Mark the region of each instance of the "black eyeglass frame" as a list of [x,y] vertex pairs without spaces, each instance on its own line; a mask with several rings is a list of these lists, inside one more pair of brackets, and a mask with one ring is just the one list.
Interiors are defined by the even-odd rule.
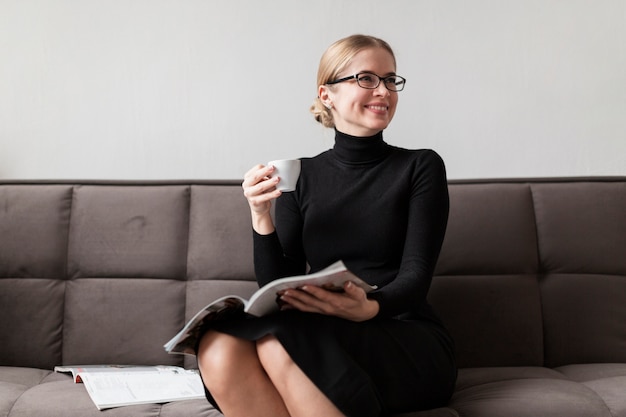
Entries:
[[[356,80],[359,87],[366,89],[377,89],[382,81],[386,89],[393,92],[398,92],[403,90],[406,84],[406,80],[404,77],[397,75],[392,75],[384,77],[381,77],[376,74],[370,72],[364,71],[353,75],[330,81],[325,84],[331,85],[351,80],[353,79]],[[366,87],[361,85],[359,81],[359,77],[366,74],[377,77],[378,78],[378,82],[375,86],[371,87]],[[391,90],[388,86],[386,80],[393,77],[401,79],[401,89]],[[399,83],[391,83],[397,85]]]

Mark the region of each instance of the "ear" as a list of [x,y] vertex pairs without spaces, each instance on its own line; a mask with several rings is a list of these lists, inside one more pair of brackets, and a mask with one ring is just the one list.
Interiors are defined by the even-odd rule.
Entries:
[[320,85],[318,88],[318,96],[323,104],[327,107],[331,106],[332,101],[331,97],[332,93],[327,85]]

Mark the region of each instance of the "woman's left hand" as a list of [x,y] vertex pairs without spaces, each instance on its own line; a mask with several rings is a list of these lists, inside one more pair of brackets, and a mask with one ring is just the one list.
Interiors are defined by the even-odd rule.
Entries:
[[368,299],[364,290],[349,281],[344,284],[343,292],[330,291],[317,286],[307,285],[298,289],[291,289],[287,290],[281,294],[280,299],[283,304],[282,309],[296,309],[302,311],[330,315],[354,321],[363,321],[368,320],[376,316],[379,310],[379,306],[377,301]]

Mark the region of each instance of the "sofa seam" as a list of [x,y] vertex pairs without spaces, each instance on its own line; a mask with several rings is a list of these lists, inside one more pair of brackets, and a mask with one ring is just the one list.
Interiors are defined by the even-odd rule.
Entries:
[[[185,254],[185,263],[184,286],[184,296],[182,306],[183,327],[187,319],[186,314],[188,302],[189,286],[189,281],[190,273],[189,268],[190,260],[189,262],[191,242],[191,223],[193,198],[194,186],[195,185],[191,184],[186,188],[188,189],[187,208],[187,234]],[[185,368],[185,361],[183,357],[181,366]],[[159,409],[159,417],[160,415],[162,409]]]
[[557,370],[553,368],[550,368],[563,375],[570,380],[585,387],[596,395],[604,405],[606,409],[610,416],[615,417],[617,416],[614,414],[609,406],[601,395],[594,389],[584,383],[585,382],[590,382],[588,381],[576,381],[562,372]]
[[21,393],[13,402],[10,408],[7,413],[7,417],[10,417],[12,412],[13,411],[15,406],[21,397],[33,387],[30,387]]
[[72,223],[74,208],[74,200],[75,198],[77,185],[73,184],[71,188],[70,204],[68,220],[67,236],[66,249],[65,272],[65,279],[66,281],[71,279],[70,274],[70,253],[71,241]]
[[47,376],[42,377],[36,385],[30,387],[27,385],[21,384],[17,384],[23,386],[28,389],[26,389],[17,397],[16,397],[7,413],[6,417],[10,417],[12,411],[19,400],[22,396],[35,387],[43,384],[43,380],[50,375],[45,375]]
[[66,249],[65,272],[63,282],[63,314],[61,326],[61,330],[60,365],[64,365],[64,350],[66,325],[66,316],[68,283],[70,280],[70,245],[72,226],[72,222],[74,210],[74,202],[76,191],[76,184],[73,184],[71,188],[70,203],[68,219]]
[[538,215],[537,214],[537,201],[536,197],[534,184],[528,183],[532,207],[533,220],[535,231],[536,246],[537,264],[537,268],[536,272],[538,276],[541,275],[541,276],[545,275],[545,269],[542,260],[542,251],[540,239]]
[[539,222],[537,219],[537,200],[535,196],[534,184],[529,182],[527,184],[530,197],[530,202],[532,206],[533,223],[535,227],[535,246],[537,258],[537,268],[534,274],[537,280],[537,289],[539,297],[539,313],[541,316],[541,363],[542,366],[546,367],[546,327],[543,294],[541,290],[541,283],[545,277],[545,273],[541,259],[541,246],[539,236]]
[[[507,381],[537,380],[541,379],[544,380],[557,380],[561,381],[563,380],[567,380],[578,383],[577,381],[574,381],[568,378],[566,375],[562,374],[566,379],[562,379],[553,377],[527,377],[511,378],[507,378],[484,382],[469,386],[465,388],[459,390],[455,390],[455,393],[460,392],[478,387],[482,387]],[[553,369],[546,367],[536,367],[538,368]]]
[[[571,382],[581,386],[587,389],[592,392],[601,401],[609,415],[613,417],[617,417],[613,413],[610,408],[606,402],[598,392],[590,387],[581,382],[572,379],[566,375],[561,372],[554,370],[565,377],[565,379],[553,378],[534,378],[530,377],[524,378],[519,378],[505,379],[496,381],[492,381],[474,385],[471,386],[462,390],[455,390],[455,394],[472,388],[490,385],[505,381],[533,380],[536,379],[550,380],[563,381],[563,380]],[[447,406],[451,407],[455,407],[453,403],[452,403]],[[544,368],[553,370],[555,369],[546,367]]]
[[193,190],[194,186],[190,185],[187,187],[188,191],[187,212],[187,233],[185,255],[185,274],[184,279],[186,283],[189,278],[190,273],[189,268],[189,262],[191,239],[191,220],[192,212]]

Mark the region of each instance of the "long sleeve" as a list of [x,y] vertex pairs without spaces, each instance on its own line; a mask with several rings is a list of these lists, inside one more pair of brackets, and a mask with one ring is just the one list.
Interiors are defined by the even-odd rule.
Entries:
[[440,157],[434,151],[423,154],[417,165],[412,179],[413,183],[409,205],[407,231],[401,263],[397,276],[391,282],[380,289],[370,294],[370,298],[377,300],[380,306],[379,316],[394,316],[425,304],[435,267],[443,241],[447,224],[449,208],[449,201],[445,167]]
[[[301,244],[302,228],[302,220],[295,205],[292,193],[285,193],[276,202],[276,218],[277,228],[281,233],[280,238],[278,231],[268,235],[261,235],[253,230],[254,257],[255,272],[258,284],[262,286],[276,279],[288,276],[304,275],[306,268],[306,261]],[[284,246],[281,241],[285,242]]]

